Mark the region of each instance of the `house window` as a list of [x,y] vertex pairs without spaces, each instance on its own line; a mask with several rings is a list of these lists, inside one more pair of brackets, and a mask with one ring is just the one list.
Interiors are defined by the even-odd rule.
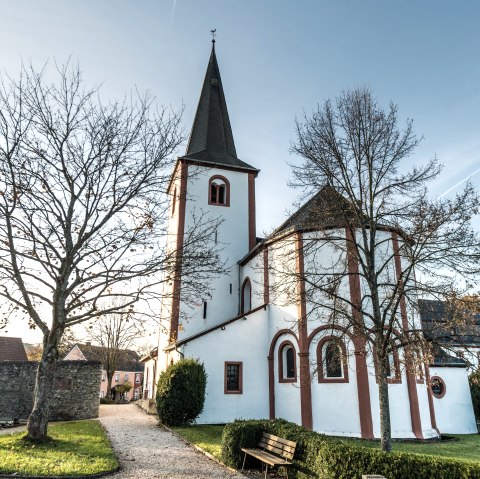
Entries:
[[247,277],[244,281],[242,286],[241,293],[241,314],[248,313],[251,309],[251,301],[252,291],[250,279]]
[[125,375],[125,376],[124,380],[127,381],[128,381],[129,376],[127,372]]
[[318,382],[325,382],[344,383],[348,382],[347,356],[345,346],[343,342],[340,338],[333,336],[327,336],[320,341],[317,347],[317,356],[318,378]]
[[296,365],[296,354],[294,346],[290,341],[285,341],[280,344],[279,349],[279,358],[278,356],[279,364],[279,382],[297,382]]
[[118,382],[119,382],[120,378],[120,377],[119,373],[116,373],[115,376],[115,381]]
[[142,374],[138,373],[136,374],[135,375],[135,383],[140,383],[141,381],[141,375]]
[[243,362],[225,362],[225,375],[224,394],[242,394],[243,390],[242,377],[242,370]]
[[140,390],[136,389],[134,391],[133,399],[135,400],[139,399],[139,391]]
[[442,378],[441,378],[437,376],[433,376],[430,380],[430,385],[433,396],[439,399],[443,398],[446,392],[446,387],[445,383]]
[[104,371],[102,371],[101,381],[106,381],[106,372]]
[[210,178],[209,183],[209,204],[213,205],[226,206],[230,206],[230,186],[229,182],[224,176],[217,175]]

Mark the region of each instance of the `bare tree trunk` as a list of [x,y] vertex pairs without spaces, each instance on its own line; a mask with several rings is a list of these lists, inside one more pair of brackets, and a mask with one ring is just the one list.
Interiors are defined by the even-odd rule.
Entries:
[[385,363],[386,359],[377,354],[378,370],[378,384],[379,396],[380,418],[381,442],[381,449],[385,452],[391,452],[392,447],[391,440],[391,425],[390,414],[389,397],[386,365]]
[[50,340],[45,341],[44,350],[37,371],[34,398],[34,403],[33,408],[28,420],[27,427],[27,439],[34,441],[42,441],[47,438],[49,413],[51,393],[53,386],[58,356],[58,352],[55,343]]
[[107,378],[107,396],[108,400],[110,400],[112,399],[111,394],[112,382],[114,373],[109,373],[111,372],[107,370],[106,372]]

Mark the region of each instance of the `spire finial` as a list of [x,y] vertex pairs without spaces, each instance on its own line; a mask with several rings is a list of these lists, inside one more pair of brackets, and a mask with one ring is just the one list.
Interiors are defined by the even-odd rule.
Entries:
[[212,36],[212,45],[214,46],[216,39],[215,41],[216,33],[216,28],[211,30],[210,31],[210,32]]

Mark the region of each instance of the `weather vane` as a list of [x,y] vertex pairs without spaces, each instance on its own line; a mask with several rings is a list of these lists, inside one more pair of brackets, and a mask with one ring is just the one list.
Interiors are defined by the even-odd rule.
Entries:
[[215,43],[216,31],[216,29],[212,29],[211,31],[210,29],[210,32],[212,36],[212,43]]

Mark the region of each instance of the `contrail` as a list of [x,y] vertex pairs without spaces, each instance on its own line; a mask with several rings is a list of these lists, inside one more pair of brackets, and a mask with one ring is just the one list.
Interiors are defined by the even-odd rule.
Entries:
[[173,0],[172,11],[171,9],[170,25],[170,29],[173,25],[173,24],[175,12],[177,0]]
[[463,183],[469,180],[471,177],[480,172],[480,167],[473,172],[468,175],[468,176],[461,180],[453,186],[448,189],[438,197],[439,199],[443,197],[455,189]]

